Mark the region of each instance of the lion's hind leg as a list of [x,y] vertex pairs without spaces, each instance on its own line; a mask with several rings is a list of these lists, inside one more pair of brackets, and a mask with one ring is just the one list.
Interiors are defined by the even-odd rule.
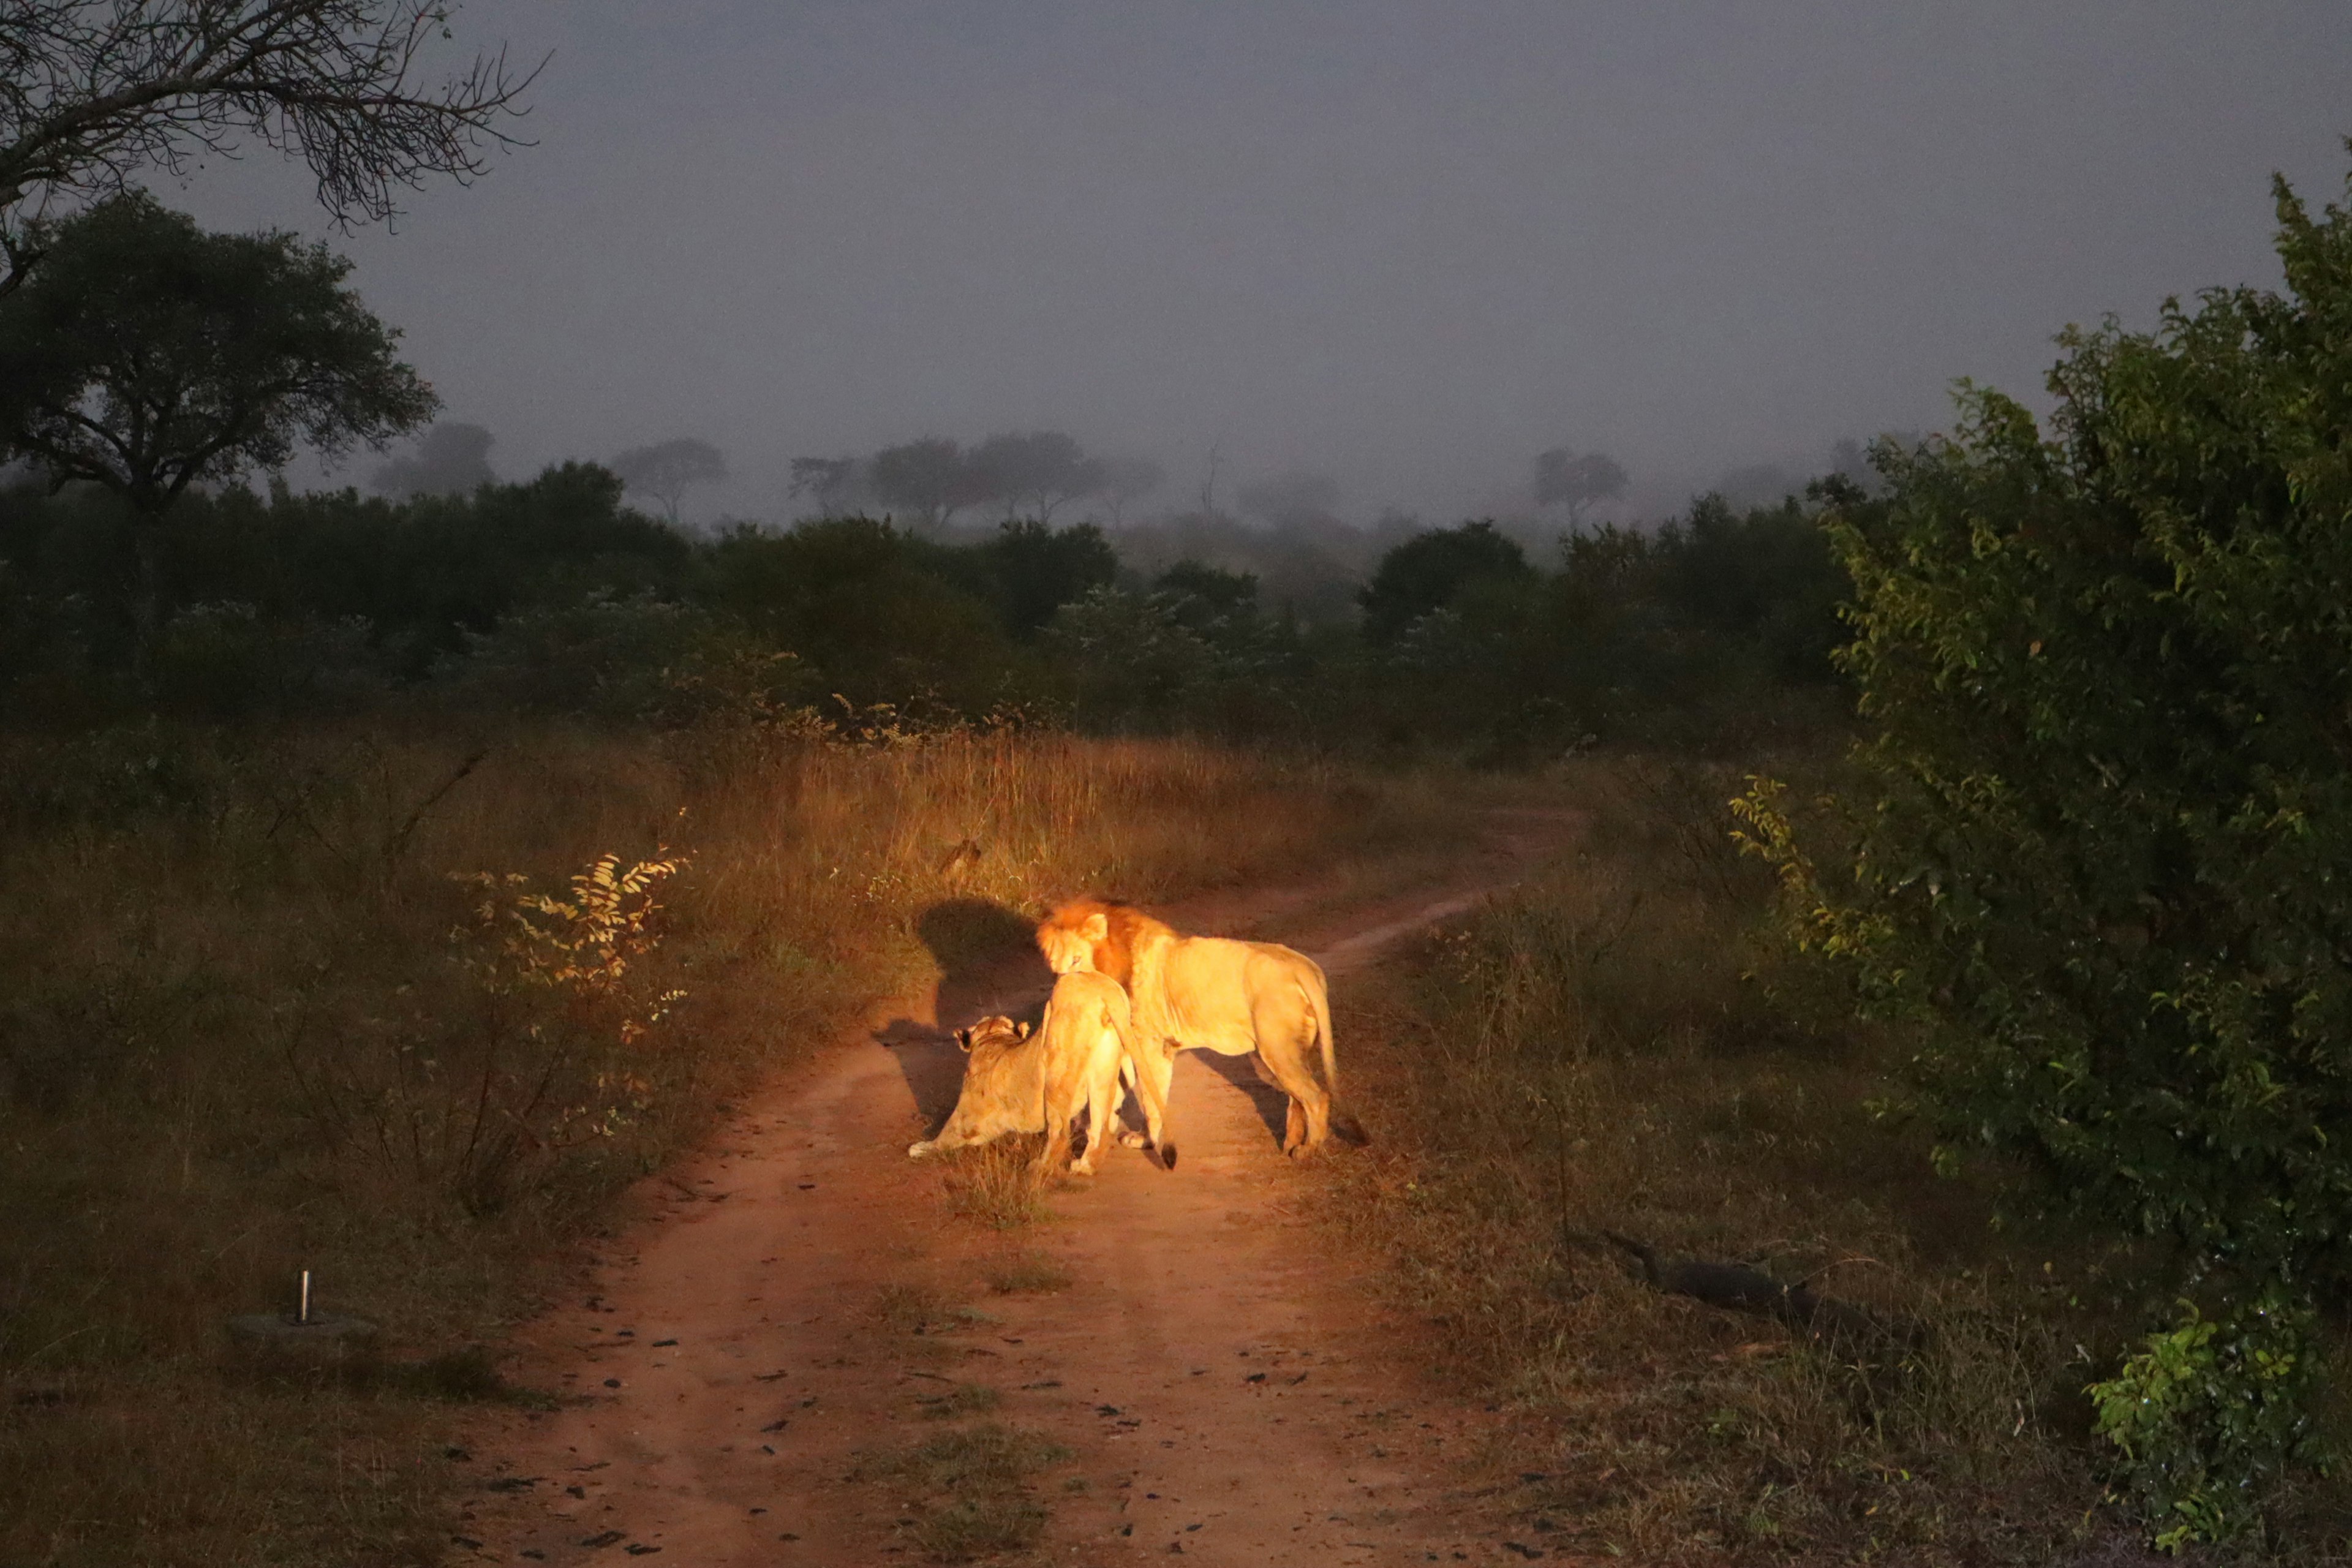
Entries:
[[[1070,1161],[1072,1124],[1083,1098],[1084,1082],[1057,1080],[1050,1076],[1045,1087],[1045,1143],[1034,1163],[1035,1170],[1049,1174],[1059,1171]],[[1053,1064],[1048,1062],[1049,1075]]]
[[1115,1037],[1103,1042],[1105,1047],[1098,1063],[1091,1066],[1088,1075],[1087,1105],[1088,1123],[1085,1147],[1072,1168],[1073,1174],[1094,1175],[1097,1152],[1109,1145],[1120,1099],[1119,1065],[1123,1058]]
[[1329,1134],[1330,1099],[1311,1066],[1308,1054],[1316,1045],[1316,1026],[1311,1009],[1302,1016],[1290,998],[1277,994],[1258,999],[1253,1010],[1259,1060],[1264,1070],[1289,1098],[1284,1143],[1285,1153],[1301,1159],[1321,1146]]

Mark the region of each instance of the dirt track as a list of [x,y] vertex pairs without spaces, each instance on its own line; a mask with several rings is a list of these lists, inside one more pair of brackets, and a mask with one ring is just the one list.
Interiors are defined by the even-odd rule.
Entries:
[[[1049,1199],[1057,1220],[1004,1237],[947,1214],[939,1167],[903,1153],[952,1103],[963,1060],[940,1026],[1036,1004],[1049,978],[1038,965],[943,979],[930,1005],[878,1016],[873,1028],[744,1105],[700,1160],[652,1184],[662,1209],[609,1246],[576,1295],[522,1335],[520,1376],[587,1401],[481,1431],[470,1441],[482,1491],[455,1560],[580,1563],[652,1554],[697,1568],[912,1561],[903,1485],[850,1478],[861,1456],[900,1449],[944,1429],[922,1412],[954,1384],[985,1384],[1003,1394],[992,1418],[1038,1432],[1075,1451],[1034,1482],[1053,1514],[1035,1562],[1107,1564],[1168,1556],[1238,1565],[1521,1561],[1542,1552],[1539,1536],[1513,1535],[1465,1479],[1496,1418],[1447,1399],[1417,1368],[1443,1350],[1381,1313],[1360,1271],[1294,1215],[1318,1180],[1279,1154],[1281,1103],[1242,1060],[1181,1056],[1171,1101],[1182,1166],[1163,1173],[1134,1151],[1113,1150],[1101,1177]],[[1485,855],[1419,894],[1332,911],[1313,888],[1195,900],[1171,911],[1184,928],[1280,937],[1325,959],[1338,984],[1391,942],[1516,879],[1562,824],[1523,818]],[[877,1300],[892,1287],[923,1286],[990,1319],[919,1335],[881,1322]],[[1052,1258],[1073,1282],[1051,1294],[992,1296],[982,1271],[1015,1248]]]

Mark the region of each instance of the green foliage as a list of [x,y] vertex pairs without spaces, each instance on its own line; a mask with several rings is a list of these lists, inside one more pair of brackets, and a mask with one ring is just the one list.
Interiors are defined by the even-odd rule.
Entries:
[[[7,705],[16,716],[83,722],[146,701],[165,710],[229,718],[347,706],[369,691],[418,679],[514,615],[537,608],[682,589],[693,550],[683,537],[621,507],[618,481],[593,466],[563,464],[524,484],[486,486],[467,497],[425,496],[401,502],[342,493],[258,496],[242,488],[184,495],[152,552],[152,584],[138,570],[134,514],[127,501],[89,486],[51,497],[26,489],[0,494],[0,599],[6,601]],[[149,691],[135,694],[125,683],[140,595],[152,586],[158,624]]]
[[505,618],[489,632],[468,634],[465,652],[444,661],[437,672],[443,680],[473,697],[508,710],[674,726],[702,722],[805,724],[814,721],[810,706],[824,696],[804,665],[790,653],[763,647],[731,621],[702,608],[643,595],[623,597],[597,591],[576,602],[528,606]]
[[[1402,622],[1387,643],[1298,614],[1284,536],[1265,535],[1272,555],[1234,555],[1225,533],[1188,529],[1160,542],[1198,546],[1143,582],[1098,528],[1020,521],[949,539],[857,516],[694,538],[625,505],[622,481],[604,468],[567,462],[524,483],[425,488],[404,498],[199,488],[180,499],[169,531],[142,530],[130,503],[94,486],[0,490],[0,695],[13,721],[71,726],[149,713],[257,721],[420,695],[614,722],[803,721],[814,704],[837,730],[953,724],[1014,709],[1118,731],[1303,736],[1402,752],[1426,743],[1501,764],[1544,763],[1597,738],[1719,742],[1784,721],[1788,692],[1829,686],[1824,659],[1842,583],[1810,513],[1795,506],[1739,515],[1711,500],[1654,533],[1612,530],[1568,537],[1558,572],[1541,570],[1488,523],[1404,538],[1381,563],[1379,588]],[[479,472],[481,443],[452,426],[454,452]]]
[[1015,655],[999,616],[984,595],[952,579],[985,580],[947,548],[912,538],[886,522],[853,518],[810,522],[781,534],[745,527],[726,534],[706,555],[703,580],[711,604],[733,616],[767,645],[792,650],[822,672],[829,689],[861,705],[920,699],[964,712],[982,712],[1005,695]]
[[209,235],[134,190],[55,225],[33,225],[32,244],[45,258],[28,280],[0,304],[0,447],[35,458],[56,479],[88,479],[123,494],[142,515],[161,514],[192,482],[284,465],[299,444],[333,455],[358,442],[375,444],[428,419],[439,401],[410,367],[394,358],[397,331],[383,326],[343,284],[352,264],[284,231],[251,236]]
[[2179,1327],[2149,1335],[2113,1378],[2089,1385],[2097,1433],[2121,1452],[2116,1473],[2147,1519],[2158,1523],[2154,1544],[2174,1552],[2189,1542],[2225,1541],[2256,1522],[2258,1503],[2286,1462],[2324,1463],[2326,1458],[2309,1414],[2325,1370],[2315,1355],[2312,1310],[2275,1289],[2226,1322],[2205,1319],[2187,1301]]
[[1117,575],[1118,557],[1099,528],[1085,525],[1056,531],[1037,521],[1017,521],[1004,523],[996,537],[972,552],[985,574],[986,592],[997,605],[1006,631],[1016,637],[1030,637],[1043,628],[1060,606],[1076,602],[1091,590],[1109,584]]
[[[2352,1155],[2339,1135],[2352,1109],[2352,783],[2343,715],[2352,709],[2352,215],[2335,205],[2315,219],[2282,184],[2277,195],[2287,293],[2215,289],[2189,308],[2169,300],[2154,333],[2069,330],[2050,384],[2058,406],[2046,437],[2024,407],[1990,391],[1965,387],[1957,435],[1914,450],[1879,445],[1885,500],[1845,494],[1831,522],[1855,584],[1854,644],[1843,655],[1874,733],[1857,753],[1871,792],[1842,838],[1799,836],[1769,787],[1745,803],[1758,845],[1779,863],[1807,941],[1847,960],[1874,1006],[1918,1024],[1917,1102],[1957,1153],[1971,1144],[2001,1152],[2038,1177],[2026,1198],[2170,1244],[2175,1272],[2275,1310],[2344,1288],[2352,1226]],[[2252,1353],[2221,1357],[2214,1375],[2252,1399]]]
[[1394,642],[1417,619],[1447,606],[1468,587],[1497,580],[1509,581],[1528,578],[1531,571],[1518,544],[1498,531],[1491,521],[1474,521],[1454,529],[1420,533],[1386,553],[1361,595],[1364,637],[1378,646]]
[[[1737,513],[1717,497],[1697,501],[1687,517],[1647,531],[1609,527],[1563,535],[1559,572],[1548,575],[1520,562],[1510,541],[1465,529],[1420,536],[1390,552],[1374,581],[1394,616],[1423,605],[1383,646],[1387,712],[1471,741],[1482,756],[1503,764],[1537,761],[1601,738],[1720,746],[1787,722],[1792,711],[1808,726],[1822,716],[1805,712],[1801,694],[1834,689],[1828,654],[1841,636],[1834,608],[1848,586],[1812,512],[1795,503]],[[1375,643],[1372,608],[1368,595],[1366,638]]]

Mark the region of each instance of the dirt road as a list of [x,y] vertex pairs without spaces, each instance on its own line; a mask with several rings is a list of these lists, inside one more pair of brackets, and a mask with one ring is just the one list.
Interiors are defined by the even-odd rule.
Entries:
[[[934,1417],[996,1401],[978,1418],[1039,1434],[1067,1451],[1027,1483],[1051,1517],[1026,1561],[1093,1564],[1166,1557],[1237,1565],[1519,1561],[1544,1554],[1540,1539],[1501,1523],[1466,1462],[1492,1442],[1494,1416],[1447,1399],[1424,1369],[1444,1349],[1381,1313],[1363,1269],[1297,1214],[1318,1181],[1279,1153],[1281,1104],[1242,1061],[1184,1053],[1171,1099],[1183,1163],[1172,1173],[1116,1149],[1100,1177],[1049,1194],[1052,1220],[1001,1234],[949,1213],[940,1167],[903,1152],[952,1105],[963,1059],[940,1026],[1035,1005],[1049,980],[1039,964],[944,976],[936,997],[896,1014],[742,1107],[699,1161],[655,1183],[660,1207],[611,1244],[571,1301],[524,1333],[518,1377],[582,1397],[558,1413],[507,1417],[469,1442],[480,1491],[454,1560],[572,1564],[655,1554],[693,1568],[919,1561],[920,1486],[886,1474],[887,1457],[959,1427]],[[1496,833],[1491,851],[1417,893],[1334,909],[1328,886],[1195,900],[1171,911],[1184,928],[1278,936],[1327,960],[1338,985],[1391,942],[1515,879],[1560,831],[1559,819]],[[1014,1258],[1069,1282],[1044,1292],[997,1294],[988,1281]]]

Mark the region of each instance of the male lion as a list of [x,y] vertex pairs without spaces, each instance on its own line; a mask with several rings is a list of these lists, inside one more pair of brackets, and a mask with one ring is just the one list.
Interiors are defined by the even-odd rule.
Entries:
[[1079,1109],[1087,1108],[1090,1120],[1085,1148],[1071,1168],[1074,1174],[1095,1174],[1095,1155],[1108,1139],[1120,1097],[1119,1078],[1128,1055],[1129,998],[1118,984],[1099,973],[1073,973],[1058,977],[1037,1031],[995,1016],[955,1033],[958,1043],[971,1057],[957,1106],[937,1138],[910,1145],[910,1158],[988,1142],[1011,1132],[1046,1131],[1047,1141],[1035,1163],[1041,1170],[1055,1170],[1069,1153],[1071,1124]]
[[[1176,1152],[1162,1126],[1175,1050],[1201,1047],[1233,1057],[1255,1053],[1259,1075],[1289,1096],[1284,1151],[1302,1159],[1321,1145],[1332,1130],[1353,1143],[1369,1142],[1359,1124],[1332,1103],[1338,1089],[1327,979],[1321,968],[1303,954],[1279,944],[1207,937],[1181,937],[1166,924],[1127,904],[1087,898],[1056,908],[1037,929],[1037,942],[1049,966],[1059,974],[1097,971],[1127,986],[1134,1020],[1130,1049],[1151,1141],[1171,1167]],[[1319,1046],[1322,1073],[1318,1083],[1311,1058]]]

